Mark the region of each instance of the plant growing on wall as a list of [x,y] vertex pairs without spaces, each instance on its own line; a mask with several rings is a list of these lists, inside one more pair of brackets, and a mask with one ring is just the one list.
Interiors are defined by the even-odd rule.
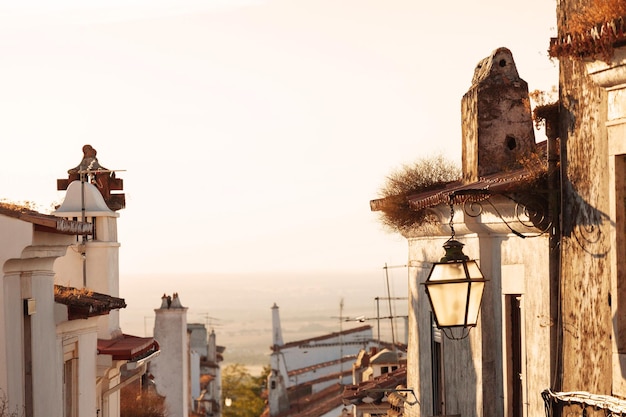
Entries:
[[549,51],[550,56],[558,58],[567,57],[574,59],[600,59],[609,62],[613,56],[615,47],[623,45],[626,41],[626,2],[622,0],[593,0],[590,5],[582,8],[569,16],[565,25],[565,33],[560,33],[558,38],[552,39]]
[[420,159],[412,164],[402,166],[388,176],[385,183],[378,192],[383,202],[380,207],[382,212],[380,220],[382,224],[392,232],[407,232],[412,228],[426,221],[427,217],[425,211],[416,211],[409,207],[407,197],[438,188],[443,188],[446,184],[461,179],[461,171],[459,166],[440,155],[432,157]]
[[559,130],[559,118],[560,104],[558,100],[558,92],[556,86],[553,86],[551,91],[547,91],[535,90],[529,93],[529,97],[534,104],[532,115],[532,118],[537,129],[545,128],[545,133],[548,138],[556,138],[560,137]]

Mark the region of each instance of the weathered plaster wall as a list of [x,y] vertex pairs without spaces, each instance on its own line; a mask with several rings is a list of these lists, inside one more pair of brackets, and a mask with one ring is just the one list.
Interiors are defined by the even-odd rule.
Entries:
[[607,106],[607,117],[606,121],[608,153],[607,157],[608,167],[609,219],[607,227],[610,232],[610,241],[609,256],[611,267],[611,311],[613,327],[612,340],[612,394],[621,397],[626,397],[626,258],[622,255],[626,249],[626,208],[624,204],[626,197],[626,132],[626,48],[620,48],[616,50],[612,61],[608,63],[598,61],[587,63],[587,70],[593,82],[606,90]]
[[[606,92],[589,79],[584,62],[560,59],[560,81],[561,121],[560,125],[563,178],[561,290],[562,297],[561,302],[562,355],[563,361],[562,391],[586,391],[598,394],[611,394],[611,310],[609,303],[611,265],[609,261],[610,242],[609,199],[609,173],[605,122],[606,116]],[[558,15],[561,24],[564,15],[570,14],[589,1],[571,2],[562,2]]]
[[461,102],[463,159],[462,164],[464,181],[473,182],[484,176],[520,166],[519,162],[520,158],[534,151],[535,143],[527,83],[520,78],[511,52],[506,48],[498,48],[489,56],[480,61],[476,67],[471,87],[463,97]]
[[501,274],[501,295],[523,293],[522,304],[522,309],[524,313],[522,326],[523,350],[522,354],[527,358],[523,370],[525,374],[522,381],[525,386],[525,397],[523,402],[528,416],[538,416],[544,413],[544,404],[540,395],[543,390],[550,386],[551,377],[550,354],[550,330],[553,325],[550,318],[550,291],[548,275],[549,263],[548,236],[543,234],[542,237],[521,239],[517,237],[510,237],[502,241],[501,252],[502,265]]
[[[456,238],[465,244],[464,253],[479,262],[482,272],[489,281],[486,286],[478,326],[471,331],[467,339],[459,341],[444,340],[444,375],[446,410],[448,414],[459,413],[464,416],[506,416],[507,381],[512,375],[507,375],[506,362],[507,349],[505,345],[503,301],[506,294],[521,294],[523,306],[523,340],[526,362],[524,379],[526,396],[524,400],[528,415],[537,415],[544,411],[540,393],[550,382],[549,367],[550,313],[548,268],[548,235],[543,235],[524,239],[505,232],[506,226],[501,220],[497,222],[493,213],[486,212],[478,218],[465,217],[459,208],[455,217]],[[434,261],[438,261],[444,253],[442,246],[449,237],[444,227],[437,237],[430,226],[427,236],[414,236],[409,239],[410,278],[409,283],[409,341],[407,387],[416,389],[421,406],[405,408],[408,416],[429,416],[433,414],[432,398],[431,335],[430,307],[422,283],[426,280]],[[511,218],[506,219],[516,227],[522,227]],[[442,217],[441,224],[446,224],[446,219]]]

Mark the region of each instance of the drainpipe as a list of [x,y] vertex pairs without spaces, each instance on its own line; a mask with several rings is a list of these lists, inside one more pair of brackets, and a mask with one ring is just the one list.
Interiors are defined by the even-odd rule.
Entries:
[[[553,390],[560,391],[562,378],[562,359],[561,350],[562,340],[560,312],[561,286],[560,282],[561,260],[561,212],[563,193],[561,182],[561,172],[563,168],[563,162],[561,157],[563,150],[559,150],[559,110],[545,118],[547,141],[548,179],[548,205],[551,222],[549,241],[549,276],[550,298],[550,346],[551,379],[550,384]],[[559,109],[560,103],[553,104]]]

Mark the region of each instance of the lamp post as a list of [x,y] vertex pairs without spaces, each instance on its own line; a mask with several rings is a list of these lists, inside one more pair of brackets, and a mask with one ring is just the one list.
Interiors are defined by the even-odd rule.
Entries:
[[[458,340],[467,337],[471,328],[476,326],[486,280],[482,274],[475,260],[471,260],[462,251],[464,244],[454,239],[454,231],[452,219],[454,213],[452,204],[450,225],[452,232],[451,238],[444,243],[445,254],[439,262],[435,262],[427,279],[423,284],[432,309],[437,327],[441,329],[445,336],[451,339]],[[461,336],[455,336],[452,330],[458,328],[462,329]]]

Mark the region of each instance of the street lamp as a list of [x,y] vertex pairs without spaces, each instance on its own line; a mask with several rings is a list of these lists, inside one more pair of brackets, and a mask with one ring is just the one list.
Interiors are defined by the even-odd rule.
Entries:
[[[462,252],[463,244],[454,239],[455,236],[452,219],[454,213],[452,203],[450,224],[452,236],[443,246],[445,250],[445,254],[439,262],[435,262],[424,285],[434,316],[436,324],[449,339],[459,340],[468,336],[471,328],[476,326],[486,280],[482,274],[475,260],[471,260]],[[458,328],[462,329],[461,336],[455,336],[452,330]]]

